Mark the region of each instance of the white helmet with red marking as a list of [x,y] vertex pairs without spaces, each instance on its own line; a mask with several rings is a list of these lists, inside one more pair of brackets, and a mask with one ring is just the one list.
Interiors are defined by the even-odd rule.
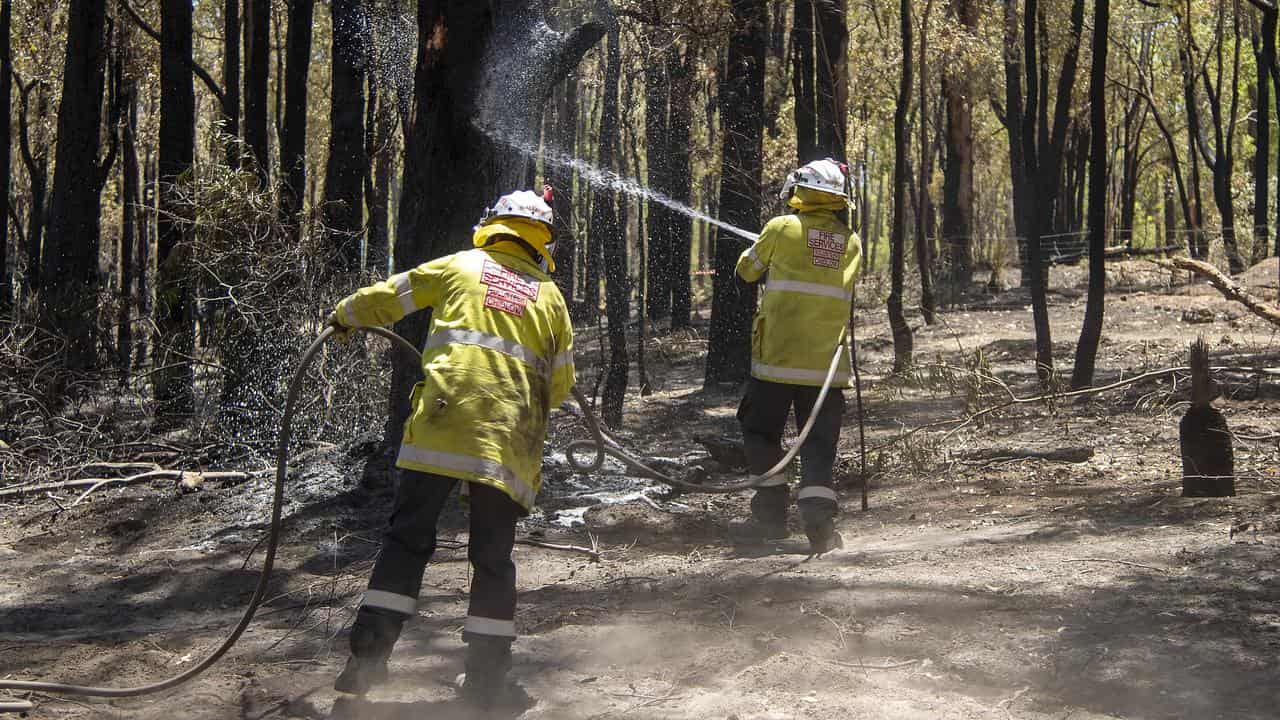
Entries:
[[783,201],[790,199],[794,187],[803,187],[835,195],[847,199],[847,166],[830,158],[811,162],[791,172],[784,182],[780,196]]

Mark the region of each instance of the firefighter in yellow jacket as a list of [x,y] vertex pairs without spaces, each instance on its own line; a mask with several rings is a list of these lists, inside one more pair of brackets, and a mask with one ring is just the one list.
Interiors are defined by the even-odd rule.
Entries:
[[550,188],[541,196],[526,190],[502,196],[474,230],[473,249],[436,259],[356,292],[339,303],[330,322],[342,328],[386,326],[417,310],[432,308],[431,328],[422,357],[423,380],[414,387],[397,463],[402,472],[393,514],[350,636],[351,657],[334,688],[361,695],[386,678],[386,663],[405,620],[415,615],[424,569],[436,546],[436,521],[450,493],[461,481],[470,509],[469,559],[474,571],[463,638],[467,645],[463,698],[481,707],[499,703],[516,687],[507,680],[515,631],[515,567],[511,557],[517,519],[530,511],[539,488],[542,448],[550,409],[565,401],[575,382],[572,329],[563,297],[547,273],[554,270]]
[[[781,437],[793,406],[798,428],[804,424],[812,411],[820,413],[801,451],[802,478],[796,501],[813,553],[826,552],[843,544],[833,525],[839,508],[832,484],[832,473],[845,405],[842,389],[848,386],[850,374],[847,354],[841,361],[823,407],[814,408],[844,326],[850,319],[853,285],[860,267],[860,239],[835,214],[847,208],[846,168],[830,158],[809,163],[788,175],[781,196],[796,213],[773,218],[763,229],[757,241],[740,256],[735,270],[747,283],[767,278],[753,326],[751,376],[737,414],[742,429],[749,470],[762,474],[782,458]],[[785,537],[789,499],[786,476],[780,474],[758,489],[750,504],[754,522],[765,537]]]

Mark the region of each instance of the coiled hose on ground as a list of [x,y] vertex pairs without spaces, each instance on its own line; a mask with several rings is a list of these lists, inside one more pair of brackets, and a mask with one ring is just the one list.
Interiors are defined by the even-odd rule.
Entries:
[[[178,674],[151,684],[122,688],[88,686],[62,682],[0,680],[0,690],[107,698],[128,698],[158,693],[181,685],[197,677],[221,659],[236,643],[250,625],[265,596],[278,549],[293,418],[306,371],[327,341],[337,330],[331,326],[325,328],[305,351],[288,387],[277,450],[275,480],[271,516],[263,562],[253,594],[239,621],[222,643],[197,664]],[[790,449],[778,464],[765,473],[729,485],[702,485],[669,476],[652,468],[626,450],[602,428],[580,391],[575,386],[573,393],[593,438],[571,442],[566,448],[566,455],[571,466],[579,473],[590,473],[602,468],[606,456],[616,458],[645,477],[703,492],[732,492],[753,487],[783,471],[797,453],[812,428],[818,414],[813,412]],[[843,331],[814,409],[821,407],[830,389],[845,347],[845,336]],[[360,329],[382,337],[417,357],[420,351],[406,339],[388,329],[373,327]],[[0,713],[28,712],[35,707],[28,701],[0,700]],[[595,458],[584,464],[574,456],[576,451],[595,451]]]

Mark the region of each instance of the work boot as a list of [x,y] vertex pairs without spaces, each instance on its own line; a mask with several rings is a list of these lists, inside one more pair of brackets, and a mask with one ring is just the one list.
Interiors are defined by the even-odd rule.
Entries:
[[468,634],[464,639],[468,645],[465,662],[465,672],[459,679],[461,697],[468,706],[476,710],[489,712],[525,710],[535,704],[520,685],[509,677],[512,660],[511,646],[513,638]]
[[361,696],[365,695],[375,686],[384,683],[388,676],[387,661],[386,657],[364,657],[350,656],[342,673],[335,680],[334,689],[340,692]]
[[388,675],[387,662],[405,621],[406,617],[380,608],[362,607],[352,627],[350,638],[351,655],[344,669],[335,681],[334,687],[336,691],[357,695],[366,695],[374,686],[385,682]]
[[834,521],[830,519],[805,524],[805,531],[810,543],[810,554],[819,555],[843,547],[843,540],[839,533],[835,531]]
[[788,537],[787,518],[788,488],[784,485],[779,485],[758,488],[750,502],[752,522],[750,529],[754,535],[758,535],[764,539],[782,539]]

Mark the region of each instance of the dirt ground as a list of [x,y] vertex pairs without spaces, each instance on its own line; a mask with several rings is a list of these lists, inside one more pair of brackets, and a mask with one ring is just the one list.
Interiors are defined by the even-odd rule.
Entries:
[[[851,393],[841,453],[844,550],[808,559],[802,534],[770,545],[740,540],[729,522],[745,514],[747,495],[684,494],[671,499],[614,469],[592,478],[571,478],[561,455],[550,453],[542,509],[524,523],[524,534],[550,542],[599,546],[602,558],[523,545],[516,548],[520,591],[515,672],[535,702],[523,718],[668,718],[756,720],[794,718],[1271,719],[1280,701],[1280,444],[1236,439],[1237,498],[1182,499],[1176,424],[1186,406],[1186,377],[1146,382],[1079,400],[1022,404],[967,424],[941,424],[903,438],[906,431],[1000,401],[1005,389],[988,385],[980,397],[966,368],[985,367],[1021,396],[1036,394],[1026,294],[1014,290],[946,311],[932,327],[913,317],[919,371],[907,379],[887,377],[893,349],[882,309],[868,307],[860,331],[872,484],[868,511],[858,509],[856,417]],[[232,626],[253,587],[270,496],[267,477],[245,482],[210,483],[194,494],[158,485],[104,490],[64,512],[45,496],[0,504],[0,677],[124,684],[148,682],[191,666]],[[369,443],[350,442],[312,456],[292,472],[284,547],[266,607],[231,655],[193,683],[162,695],[111,702],[36,696],[35,718],[453,718],[453,677],[460,672],[468,574],[462,511],[450,510],[444,537],[454,539],[427,572],[420,611],[392,658],[392,682],[362,703],[337,703],[331,684],[345,657],[345,639],[390,501],[389,484],[364,479]],[[1186,362],[1186,344],[1199,333],[1210,343],[1214,365],[1280,367],[1280,339],[1272,328],[1208,288],[1136,263],[1113,263],[1107,327],[1098,363],[1100,383]],[[735,437],[736,389],[700,389],[704,328],[654,338],[647,353],[653,394],[629,396],[623,438],[648,456],[690,463],[704,456],[693,438]],[[1280,432],[1280,379],[1226,372],[1219,405],[1239,436]],[[1055,268],[1052,318],[1057,360],[1068,367],[1084,309],[1082,269]],[[583,434],[573,415],[557,411],[552,450]],[[595,378],[593,335],[584,332],[579,351],[584,384]],[[1081,455],[1073,463],[1015,457],[1019,453],[1066,449]],[[1275,260],[1254,287],[1274,300]]]

